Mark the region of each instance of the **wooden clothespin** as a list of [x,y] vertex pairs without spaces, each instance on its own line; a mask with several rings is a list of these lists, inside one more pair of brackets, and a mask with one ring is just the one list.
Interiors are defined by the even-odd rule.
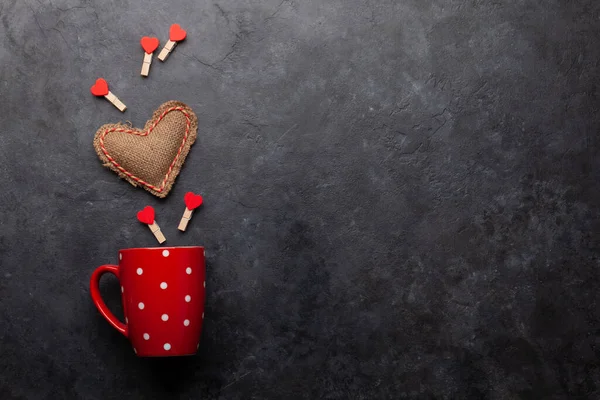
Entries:
[[193,210],[199,207],[203,202],[202,196],[194,194],[193,192],[188,192],[184,197],[184,201],[186,205],[186,209],[185,210],[182,218],[180,221],[178,228],[181,231],[185,231],[188,223],[192,216]]
[[155,212],[152,206],[146,206],[145,208],[137,213],[137,217],[140,222],[147,224],[157,240],[160,244],[165,243],[166,239],[162,233],[159,226],[155,221]]
[[109,101],[117,108],[122,112],[126,111],[126,106],[111,92],[109,91],[107,82],[102,78],[98,78],[95,83],[90,89],[92,94],[99,97],[105,97]]
[[148,76],[150,67],[152,60],[153,52],[159,47],[159,42],[158,38],[145,36],[140,41],[141,45],[145,52],[144,57],[141,73],[142,76]]
[[179,24],[174,24],[170,26],[169,39],[165,45],[158,56],[159,60],[164,62],[172,50],[174,49],[178,42],[183,41],[186,37],[186,31],[181,28]]

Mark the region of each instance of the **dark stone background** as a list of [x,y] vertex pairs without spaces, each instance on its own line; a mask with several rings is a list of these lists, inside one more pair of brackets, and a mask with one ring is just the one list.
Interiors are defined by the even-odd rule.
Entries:
[[[401,0],[256,0],[182,1],[0,0],[0,254],[0,399],[292,399],[600,399],[599,257],[600,204],[599,145],[600,2],[593,0]],[[152,204],[170,245],[205,245],[208,261],[206,318],[199,355],[191,358],[161,360],[137,359],[127,341],[103,320],[89,299],[88,278],[97,265],[114,262],[119,248],[156,245],[151,233],[134,219],[137,210]],[[98,126],[122,120],[141,127],[158,105],[172,98],[190,104],[200,119],[199,137],[170,196],[162,201],[126,183],[100,165],[91,144]],[[164,65],[155,59],[148,80],[139,76],[143,54],[138,42],[142,35],[157,35],[164,44],[170,24],[178,22],[188,31],[188,40],[177,47]],[[182,195],[190,189],[204,194],[205,204],[183,236],[175,230],[183,210]],[[124,114],[89,93],[89,86],[101,75],[129,108]],[[119,310],[119,285],[107,277],[102,287],[112,309]]]

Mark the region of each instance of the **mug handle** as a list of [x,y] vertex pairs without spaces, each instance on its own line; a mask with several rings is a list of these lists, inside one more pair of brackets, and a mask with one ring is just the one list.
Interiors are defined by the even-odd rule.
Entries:
[[112,326],[126,337],[128,337],[128,331],[127,326],[118,320],[106,305],[101,296],[99,288],[99,283],[102,276],[107,273],[113,273],[119,280],[119,267],[115,265],[102,265],[95,270],[92,275],[90,281],[90,288],[92,300],[99,311],[102,315]]

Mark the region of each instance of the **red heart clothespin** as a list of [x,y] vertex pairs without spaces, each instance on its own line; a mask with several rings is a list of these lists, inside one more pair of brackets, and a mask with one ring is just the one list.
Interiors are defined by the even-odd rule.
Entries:
[[147,224],[157,240],[160,244],[165,243],[166,239],[162,233],[159,226],[155,221],[155,212],[152,206],[146,206],[145,208],[137,213],[137,217],[140,222]]
[[193,192],[188,192],[184,197],[184,201],[186,205],[186,209],[183,215],[178,228],[181,231],[185,231],[188,223],[192,216],[193,210],[199,207],[203,202],[202,196],[194,194]]
[[158,57],[160,61],[164,62],[170,53],[175,47],[178,42],[182,41],[186,38],[187,34],[185,30],[181,28],[179,24],[173,24],[170,28],[169,35],[169,39],[161,51]]
[[109,91],[108,84],[104,78],[98,78],[95,83],[90,89],[91,93],[95,96],[100,97],[105,97],[109,101],[122,112],[126,111],[126,106],[111,92]]
[[148,76],[150,67],[152,60],[153,52],[159,47],[159,42],[158,38],[154,37],[149,37],[145,36],[141,39],[140,43],[145,52],[144,57],[141,73],[142,76]]

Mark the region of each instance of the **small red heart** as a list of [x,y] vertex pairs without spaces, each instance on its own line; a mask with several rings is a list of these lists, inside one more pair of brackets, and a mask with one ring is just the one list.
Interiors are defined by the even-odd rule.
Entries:
[[147,54],[151,54],[152,53],[158,48],[159,44],[159,39],[155,37],[151,37],[143,36],[140,42],[142,47]]
[[98,78],[95,83],[90,89],[92,94],[96,96],[104,96],[108,94],[109,92],[108,85],[106,81],[102,78]]
[[137,217],[140,222],[150,225],[154,223],[155,212],[152,206],[146,206],[145,208],[137,213]]
[[185,194],[184,199],[186,206],[189,210],[192,210],[197,208],[203,203],[203,199],[202,196],[194,194],[193,192],[189,192]]
[[170,40],[176,42],[184,40],[186,37],[186,31],[181,28],[179,24],[172,24],[170,28]]

